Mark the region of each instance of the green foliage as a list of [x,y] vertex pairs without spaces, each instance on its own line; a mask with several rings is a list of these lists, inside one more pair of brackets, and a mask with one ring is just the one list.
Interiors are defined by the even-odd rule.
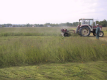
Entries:
[[104,26],[102,27],[107,27],[107,21],[105,20],[101,21],[100,20],[100,25]]
[[56,23],[51,23],[39,24],[28,24],[30,23],[26,24],[0,24],[4,27],[9,27],[10,26],[15,27],[33,27],[31,26],[38,27],[49,27],[47,26],[54,27],[61,27],[65,26],[72,27],[76,27],[78,24],[78,22],[72,22],[74,23],[67,22],[66,23],[62,23],[56,24],[58,23],[54,24]]
[[102,21],[96,21],[96,24],[98,24],[104,27],[107,27],[107,21],[105,19]]
[[[56,23],[52,23],[38,24],[28,24],[30,23],[24,24],[0,24],[1,25],[3,26],[1,27],[12,27],[10,26],[15,27],[33,27],[31,26],[38,27],[61,27],[65,26],[72,27],[78,27],[76,26],[80,23],[78,22],[69,23],[71,22],[65,22],[67,23],[58,23],[54,24]],[[107,27],[107,20],[104,19],[103,21],[96,21],[96,24],[98,24],[104,27]],[[94,25],[95,27],[95,23],[94,21]]]

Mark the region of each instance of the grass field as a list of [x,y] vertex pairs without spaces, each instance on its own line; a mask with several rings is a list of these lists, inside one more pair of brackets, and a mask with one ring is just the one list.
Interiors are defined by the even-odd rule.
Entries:
[[42,64],[30,66],[13,67],[5,68],[1,68],[0,71],[0,80],[107,80],[107,61],[96,61],[98,62],[93,62],[83,63],[85,62],[77,63],[58,63]]
[[[107,28],[105,28],[103,29],[105,36],[100,38],[99,40],[95,40],[97,39],[91,35],[93,34],[90,35],[90,37],[81,37],[77,35],[72,35],[69,37],[62,37],[60,33],[60,29],[62,28],[49,28],[43,27],[45,28],[0,28],[0,80],[101,80],[99,79],[105,80],[107,79],[106,74],[107,76],[107,67],[106,69],[107,63]],[[69,28],[67,29],[71,29],[73,28]]]

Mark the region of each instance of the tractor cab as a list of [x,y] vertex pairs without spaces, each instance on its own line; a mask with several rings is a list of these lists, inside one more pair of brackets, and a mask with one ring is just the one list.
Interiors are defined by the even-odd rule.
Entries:
[[79,25],[81,26],[86,25],[93,26],[93,19],[79,19]]

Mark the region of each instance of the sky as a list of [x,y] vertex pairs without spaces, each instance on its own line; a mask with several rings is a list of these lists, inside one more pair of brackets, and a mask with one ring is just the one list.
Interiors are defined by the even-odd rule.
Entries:
[[68,22],[72,23],[74,22],[78,22],[79,18],[92,18],[96,20],[101,21],[105,19],[107,20],[107,0],[0,0],[0,24],[5,24],[9,23],[14,24],[25,24],[29,23],[32,24],[36,24],[53,23],[64,23]]

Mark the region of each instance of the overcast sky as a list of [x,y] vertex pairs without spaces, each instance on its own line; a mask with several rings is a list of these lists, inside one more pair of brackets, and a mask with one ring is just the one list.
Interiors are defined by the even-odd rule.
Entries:
[[74,22],[78,21],[79,18],[93,18],[98,20],[101,21],[105,19],[107,20],[107,0],[0,0],[0,24],[8,23],[15,24],[24,24],[28,23],[32,24],[36,24],[53,23],[57,23]]

